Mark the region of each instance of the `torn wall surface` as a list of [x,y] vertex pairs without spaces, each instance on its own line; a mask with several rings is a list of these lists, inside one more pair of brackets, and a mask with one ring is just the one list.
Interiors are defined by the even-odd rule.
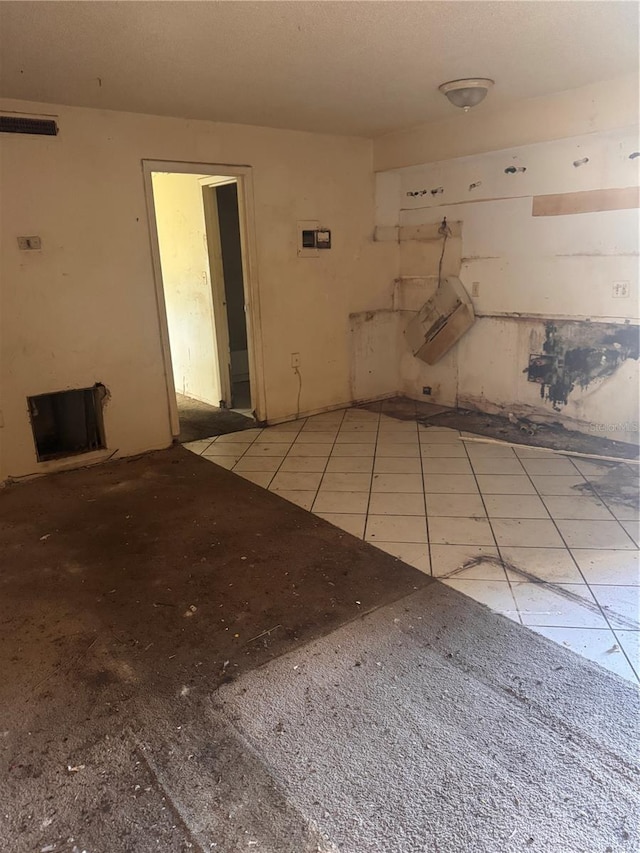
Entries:
[[[606,429],[610,438],[637,443],[639,367],[637,354],[638,298],[638,209],[628,207],[628,192],[622,209],[596,209],[603,202],[596,193],[591,211],[565,215],[533,216],[534,199],[543,196],[588,193],[603,189],[633,188],[639,185],[636,129],[628,128],[386,172],[378,174],[376,240],[396,244],[398,277],[389,287],[388,306],[397,310],[401,328],[435,291],[440,246],[427,238],[444,217],[457,226],[445,252],[444,275],[458,275],[472,299],[477,322],[440,363],[429,367],[413,357],[407,346],[400,350],[399,392],[423,400],[423,388],[431,388],[431,400],[446,405],[461,405],[493,412],[517,411],[586,431]],[[551,382],[535,382],[529,367],[544,355],[552,356],[556,373]],[[555,330],[554,353],[545,353],[551,323]]]

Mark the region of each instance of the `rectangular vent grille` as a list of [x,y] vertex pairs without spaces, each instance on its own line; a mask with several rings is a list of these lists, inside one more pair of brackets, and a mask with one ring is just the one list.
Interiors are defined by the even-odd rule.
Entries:
[[56,121],[48,119],[41,119],[13,116],[2,115],[0,118],[0,132],[7,133],[17,133],[41,135],[53,136],[58,134],[58,127]]

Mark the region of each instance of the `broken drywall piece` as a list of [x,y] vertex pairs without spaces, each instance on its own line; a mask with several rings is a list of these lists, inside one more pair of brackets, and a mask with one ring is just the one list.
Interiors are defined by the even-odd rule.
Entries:
[[460,279],[455,276],[449,276],[440,282],[435,293],[423,306],[406,328],[405,335],[413,355],[429,364],[434,364],[441,359],[473,324],[475,320],[473,305]]

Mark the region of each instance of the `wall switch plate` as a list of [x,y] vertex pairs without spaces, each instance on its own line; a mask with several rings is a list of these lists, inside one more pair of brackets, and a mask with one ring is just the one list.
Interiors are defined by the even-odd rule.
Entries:
[[300,367],[300,353],[292,353],[291,356],[291,366],[294,370],[295,369]]
[[25,251],[41,250],[41,238],[38,236],[20,236],[17,238],[19,249]]
[[480,282],[474,281],[476,282],[472,282],[471,296],[474,297],[479,297],[480,293]]
[[614,281],[612,287],[612,296],[615,298],[628,298],[630,295],[630,281]]

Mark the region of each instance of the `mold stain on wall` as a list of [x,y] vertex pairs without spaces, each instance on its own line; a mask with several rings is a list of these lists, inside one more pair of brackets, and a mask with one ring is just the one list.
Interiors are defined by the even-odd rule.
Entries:
[[541,352],[531,354],[528,365],[524,368],[528,381],[540,384],[540,397],[550,402],[556,411],[560,411],[562,406],[566,405],[570,394],[577,387],[584,390],[595,380],[613,375],[620,365],[629,358],[639,360],[640,332],[638,326],[592,323],[582,321],[550,322],[545,323],[545,335]]

